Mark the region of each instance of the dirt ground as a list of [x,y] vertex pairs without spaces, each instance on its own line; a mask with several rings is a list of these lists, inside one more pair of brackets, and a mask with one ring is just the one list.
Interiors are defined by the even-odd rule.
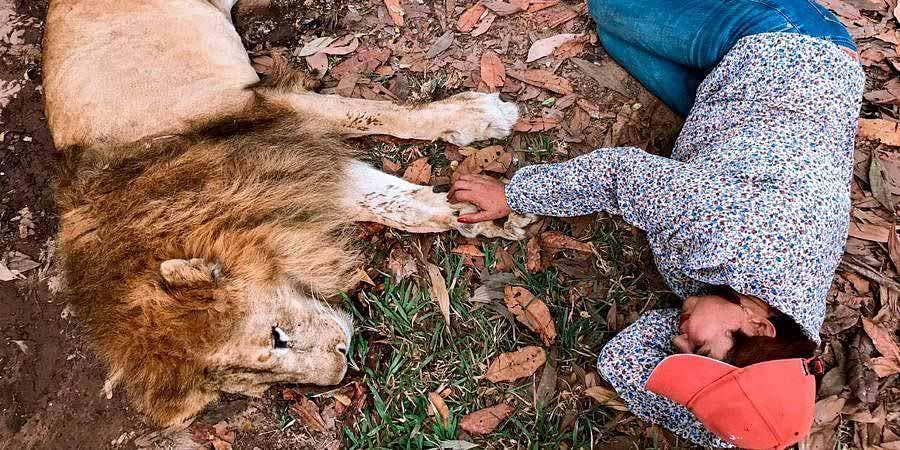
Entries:
[[[647,308],[674,303],[659,279],[642,235],[616,219],[600,215],[593,221],[546,221],[540,230],[565,232],[593,243],[600,256],[542,255],[532,271],[529,250],[516,244],[470,242],[457,236],[411,236],[361,227],[372,243],[367,271],[376,283],[348,297],[348,307],[357,313],[361,339],[352,372],[340,391],[306,390],[325,417],[344,393],[366,398],[356,414],[330,421],[323,433],[304,420],[279,386],[258,400],[233,395],[210,407],[188,430],[166,434],[146,425],[119,393],[110,400],[100,394],[105,372],[80,339],[75,313],[52,294],[57,281],[53,266],[53,241],[58,221],[53,198],[56,158],[42,109],[40,46],[48,0],[0,0],[0,257],[5,265],[27,264],[22,276],[0,285],[0,448],[49,449],[166,448],[464,448],[469,439],[486,448],[683,448],[689,445],[616,409],[615,404],[592,401],[583,393],[597,382],[591,368],[601,344]],[[577,100],[509,79],[502,95],[519,103],[532,122],[503,145],[517,154],[517,165],[566,159],[602,145],[635,145],[660,154],[670,149],[680,123],[664,106],[619,70],[590,38],[592,27],[581,2],[563,2],[562,18],[536,13],[509,15],[482,13],[474,31],[459,32],[451,48],[430,56],[440,36],[455,25],[475,1],[402,1],[406,25],[398,27],[382,0],[341,2],[276,0],[268,16],[256,9],[238,17],[241,31],[258,71],[265,74],[273,49],[301,67],[314,64],[297,52],[314,37],[354,34],[366,47],[392,49],[390,59],[349,85],[328,74],[323,78],[326,93],[420,103],[465,90],[486,89],[478,58],[486,47],[496,49],[508,68],[520,68],[532,41],[559,33],[577,33],[586,40],[568,56],[548,56],[542,66],[572,81],[581,106],[560,107],[556,102]],[[900,195],[900,184],[872,189],[870,180],[873,155],[880,157],[888,180],[899,166],[897,148],[875,130],[861,138],[857,151],[857,179],[854,183],[854,221],[864,225],[851,234],[847,255],[830,297],[824,349],[829,371],[820,388],[816,432],[801,448],[900,448],[898,375],[874,376],[870,361],[886,351],[863,331],[862,319],[873,318],[896,339],[898,305],[896,245],[896,214],[878,203]],[[429,346],[465,348],[491,340],[501,352],[514,348],[523,338],[490,307],[470,309],[467,299],[485,267],[496,269],[500,248],[521,265],[526,287],[545,296],[560,326],[563,344],[551,350],[556,365],[525,382],[499,390],[471,381],[460,381],[455,366],[471,364],[483,371],[484,360],[413,356],[407,371],[393,372],[402,353],[430,353]],[[897,121],[900,63],[896,0],[833,0],[822,2],[855,26],[869,77],[863,118]],[[390,278],[413,248],[437,249],[425,255],[449,273],[455,268],[460,285],[452,289],[454,315],[462,316],[452,336],[432,337],[433,322],[417,323],[415,317],[434,307],[406,281],[394,286]],[[451,171],[463,159],[453,146],[412,145],[387,139],[359,140],[375,165],[400,174],[417,160],[426,159],[435,170],[427,183],[447,188]],[[456,429],[458,417],[499,398],[514,399],[520,412],[493,436],[480,440]],[[446,393],[453,421],[443,428],[427,415],[426,391]],[[390,311],[399,303],[414,302],[409,330],[399,327]],[[600,63],[601,73],[591,75],[569,57]],[[540,389],[553,406],[545,410],[530,400]],[[468,245],[487,250],[481,256],[448,250]],[[481,313],[504,323],[496,328],[484,329]],[[326,64],[331,72],[349,54],[329,57]],[[424,439],[408,440],[413,433],[424,433]],[[545,390],[547,378],[554,380],[549,394]]]

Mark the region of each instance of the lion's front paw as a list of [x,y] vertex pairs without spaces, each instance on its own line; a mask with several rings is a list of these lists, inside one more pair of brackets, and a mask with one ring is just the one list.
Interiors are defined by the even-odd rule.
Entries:
[[[476,224],[464,224],[459,222],[454,219],[450,227],[460,232],[463,236],[473,238],[471,237],[482,236],[489,238],[499,237],[504,239],[513,240],[520,240],[526,238],[526,228],[537,220],[537,216],[530,214],[523,214],[511,213],[501,227],[491,221],[475,223]],[[453,204],[452,207],[461,214],[469,214],[477,212],[477,208],[467,203]]]
[[447,124],[448,130],[440,136],[445,140],[456,145],[467,145],[475,141],[497,138],[502,138],[508,136],[519,117],[518,107],[514,103],[501,101],[499,94],[491,94],[471,92],[466,92],[451,97],[441,102],[449,106],[451,115]]

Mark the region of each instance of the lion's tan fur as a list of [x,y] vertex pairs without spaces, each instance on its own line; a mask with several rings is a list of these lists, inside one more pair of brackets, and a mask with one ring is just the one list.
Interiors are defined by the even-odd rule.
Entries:
[[465,93],[419,108],[309,93],[309,79],[278,64],[271,78],[260,83],[233,27],[229,11],[235,0],[51,0],[44,46],[45,104],[52,135],[64,158],[58,200],[62,216],[59,247],[69,299],[78,306],[90,342],[109,369],[106,391],[123,384],[134,404],[156,424],[175,425],[197,413],[221,391],[257,394],[274,382],[337,384],[346,372],[351,320],[321,301],[351,286],[358,258],[344,230],[351,220],[374,220],[410,231],[429,232],[457,229],[466,234],[521,238],[530,219],[520,216],[501,229],[492,224],[460,225],[446,197],[359,163],[339,137],[380,133],[429,140],[444,138],[460,144],[508,134],[519,113],[495,95]]

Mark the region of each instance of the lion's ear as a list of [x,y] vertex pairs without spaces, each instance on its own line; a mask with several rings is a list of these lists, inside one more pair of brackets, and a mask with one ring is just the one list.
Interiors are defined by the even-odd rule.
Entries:
[[164,261],[160,265],[160,274],[167,284],[173,287],[185,286],[202,283],[214,283],[222,277],[221,268],[218,264],[209,262],[203,259],[195,258],[190,260],[178,259],[172,259]]

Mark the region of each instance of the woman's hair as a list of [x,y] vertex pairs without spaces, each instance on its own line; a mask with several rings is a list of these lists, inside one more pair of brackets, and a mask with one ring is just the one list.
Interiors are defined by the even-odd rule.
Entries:
[[[738,367],[743,367],[765,361],[781,359],[806,358],[812,357],[818,345],[808,338],[802,328],[790,317],[771,307],[772,314],[768,318],[775,328],[775,337],[761,336],[749,336],[740,331],[735,332],[733,345],[725,359],[728,363]],[[711,290],[710,294],[719,296],[735,304],[740,304],[740,297],[738,293],[728,286],[716,286]]]

